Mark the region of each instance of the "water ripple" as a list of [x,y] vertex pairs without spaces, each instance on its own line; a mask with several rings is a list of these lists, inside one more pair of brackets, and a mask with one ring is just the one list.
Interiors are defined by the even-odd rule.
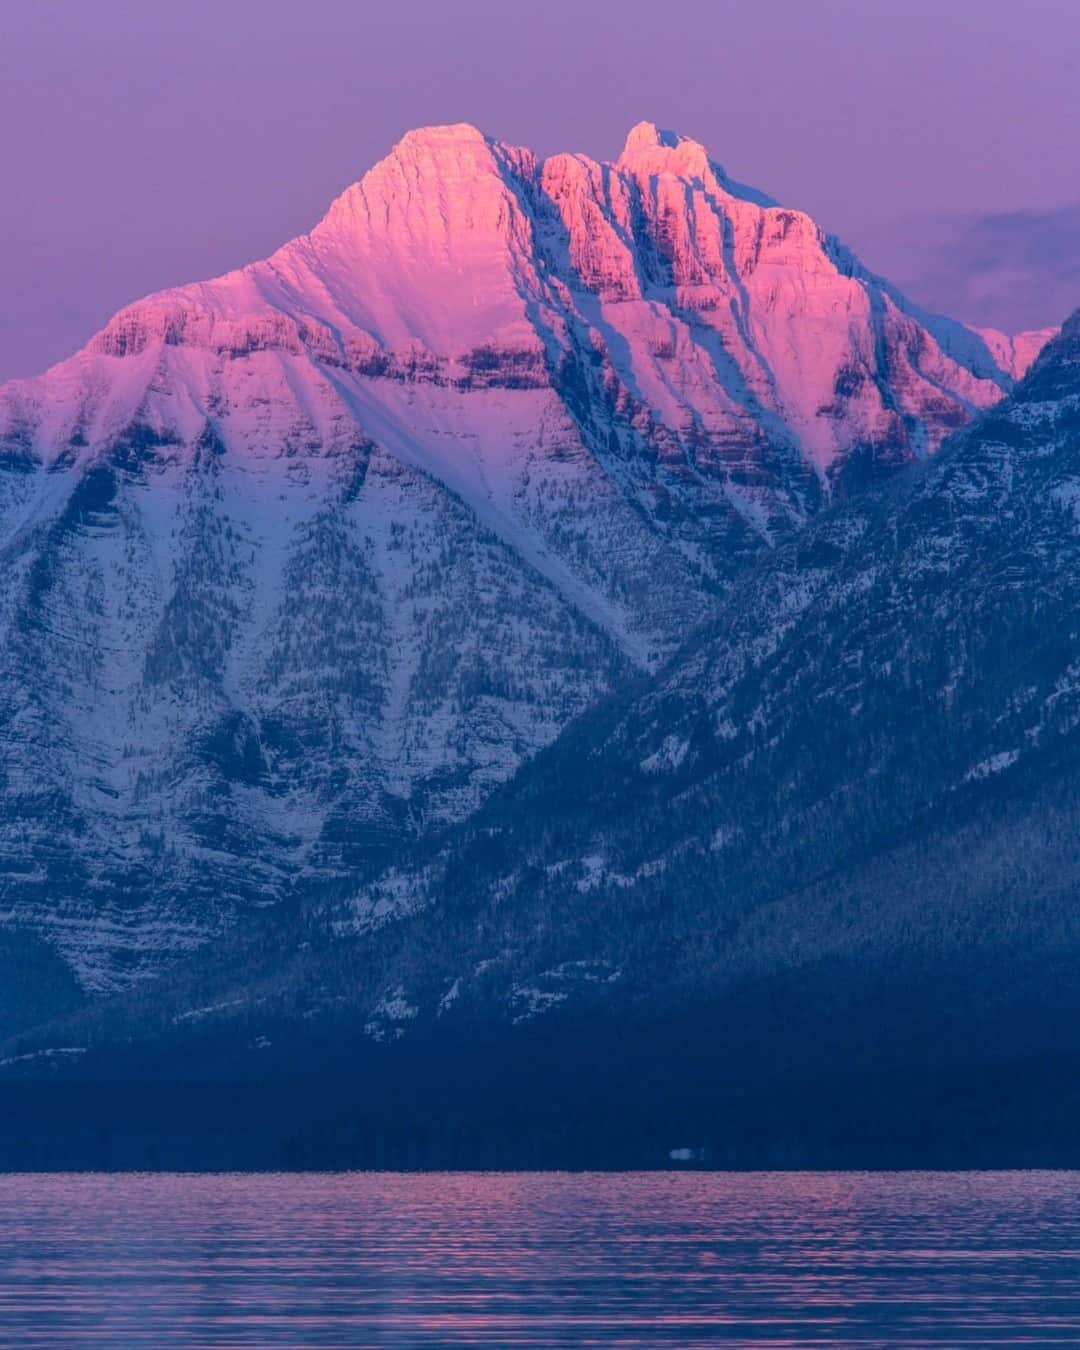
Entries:
[[719,1342],[766,1347],[1022,1346],[1080,1344],[1080,1174],[1031,1172],[962,1174],[487,1174],[69,1175],[0,1177],[0,1344],[7,1350],[120,1346],[220,1350],[225,1347],[453,1346],[705,1346]]

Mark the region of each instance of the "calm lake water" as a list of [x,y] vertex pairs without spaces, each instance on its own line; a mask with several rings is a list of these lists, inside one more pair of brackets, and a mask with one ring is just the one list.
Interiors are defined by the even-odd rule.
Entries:
[[0,1346],[13,1347],[225,1347],[701,1345],[892,1347],[1080,1344],[1080,1174],[528,1174],[114,1175],[0,1176]]

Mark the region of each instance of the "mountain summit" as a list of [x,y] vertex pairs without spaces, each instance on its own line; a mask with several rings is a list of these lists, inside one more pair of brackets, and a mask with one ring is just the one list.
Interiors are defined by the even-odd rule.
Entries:
[[415,130],[335,202],[314,230],[241,271],[155,294],[120,311],[81,352],[41,376],[0,389],[0,912],[20,939],[12,969],[33,959],[75,998],[125,985],[213,935],[246,910],[359,876],[406,840],[465,817],[571,720],[633,672],[653,670],[705,619],[749,561],[789,537],[823,506],[923,457],[1008,390],[1030,349],[921,313],[808,218],[730,181],[697,143],[639,124],[615,165],[565,153],[542,160],[463,125]]

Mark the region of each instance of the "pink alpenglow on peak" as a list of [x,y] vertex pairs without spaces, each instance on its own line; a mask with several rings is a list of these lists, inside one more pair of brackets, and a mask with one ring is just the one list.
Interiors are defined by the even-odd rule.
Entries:
[[714,179],[714,168],[705,149],[699,142],[679,135],[675,132],[661,129],[651,122],[640,122],[630,130],[617,164],[619,169],[629,173],[651,175],[669,174],[682,178],[697,178],[703,181]]
[[[464,124],[410,130],[386,157],[333,203],[321,223],[265,260],[212,281],[165,291],[120,311],[83,352],[36,381],[22,382],[0,397],[0,425],[44,460],[63,453],[76,425],[89,448],[141,417],[181,443],[198,434],[212,407],[226,444],[253,439],[235,384],[237,358],[278,369],[278,394],[318,423],[355,395],[377,403],[386,381],[453,386],[463,394],[485,388],[545,388],[565,406],[564,384],[571,372],[624,448],[639,440],[654,455],[700,474],[753,524],[773,512],[761,445],[809,470],[826,490],[842,477],[852,456],[896,463],[932,451],[946,434],[998,398],[1037,350],[1038,338],[1009,339],[924,315],[871,274],[806,216],[729,181],[698,142],[643,122],[633,128],[615,165],[565,153],[542,161]],[[806,505],[785,488],[782,512],[798,514]]]
[[990,329],[974,329],[986,343],[999,366],[1017,379],[1022,378],[1046,344],[1061,331],[1055,326],[1016,334],[1012,336]]
[[[0,388],[0,696],[9,710],[0,766],[7,793],[0,837],[21,922],[55,942],[89,988],[112,989],[213,933],[227,917],[315,880],[350,875],[351,857],[467,815],[631,667],[654,668],[706,619],[740,571],[827,502],[926,454],[1009,388],[1027,349],[921,313],[807,218],[729,180],[700,146],[642,123],[615,165],[568,153],[541,159],[461,125],[414,131],[332,204],[322,222],[266,259],[216,279],[164,291],[123,308],[80,352],[38,377]],[[371,920],[408,899],[389,888]]]

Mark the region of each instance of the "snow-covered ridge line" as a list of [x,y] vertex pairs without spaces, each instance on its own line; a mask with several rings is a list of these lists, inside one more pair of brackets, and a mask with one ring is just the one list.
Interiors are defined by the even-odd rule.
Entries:
[[82,351],[38,377],[0,388],[0,912],[61,956],[86,990],[107,990],[140,978],[256,907],[331,884],[354,886],[404,840],[464,817],[632,670],[656,669],[716,608],[727,587],[761,551],[789,538],[824,504],[935,450],[949,433],[1000,399],[1028,348],[993,343],[923,316],[805,216],[731,181],[698,143],[641,123],[613,165],[566,153],[542,159],[463,126],[414,131],[332,204],[322,222],[266,259],[213,280],[167,290],[122,309]]
[[[186,345],[234,359],[276,349],[365,375],[448,382],[464,387],[541,385],[580,349],[600,363],[613,397],[637,400],[674,436],[686,435],[688,416],[705,438],[787,433],[820,473],[855,445],[883,437],[932,446],[972,408],[988,406],[1035,355],[1040,335],[977,334],[927,317],[871,274],[806,216],[731,182],[698,143],[643,123],[633,129],[616,164],[601,164],[579,155],[554,155],[543,161],[464,126],[423,129],[407,134],[390,155],[338,198],[316,229],[279,249],[271,258],[204,283],[175,288],[124,308],[88,345],[75,366],[62,363],[39,382],[18,383],[19,429],[33,436],[34,400],[63,398],[74,378],[88,395],[95,385],[121,378],[90,359]],[[926,425],[920,436],[907,437],[895,411]],[[150,393],[154,374],[129,370],[124,378]]]

